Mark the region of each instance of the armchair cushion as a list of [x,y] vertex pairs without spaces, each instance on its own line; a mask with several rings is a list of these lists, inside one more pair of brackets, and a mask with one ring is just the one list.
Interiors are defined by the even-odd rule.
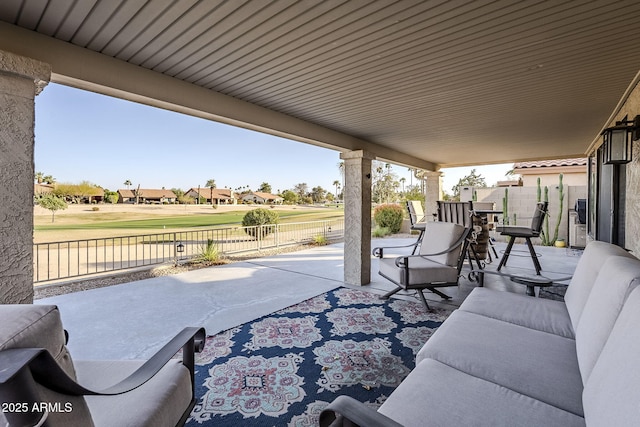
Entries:
[[[0,414],[0,425],[30,425],[46,421],[48,426],[81,427],[102,426],[173,427],[184,422],[195,402],[193,390],[193,352],[201,352],[205,337],[204,328],[185,328],[147,361],[71,361],[65,345],[66,338],[56,306],[32,305],[0,305],[0,384],[0,399],[4,402],[47,402],[63,409],[58,411],[37,410]],[[183,351],[183,360],[170,359],[181,347]]]
[[539,233],[533,230],[529,227],[521,226],[500,226],[502,227],[497,227],[497,231],[503,235],[515,237],[520,237],[524,238],[529,237],[529,238],[534,237],[538,237]]
[[76,379],[73,362],[66,346],[66,339],[59,312],[56,306],[48,305],[24,305],[3,305],[0,315],[0,351],[12,348],[43,348],[49,351],[59,365],[71,378]]
[[428,254],[438,253],[446,250],[458,241],[465,229],[460,225],[452,223],[440,222],[429,222],[426,226],[426,233],[421,245],[419,254],[427,256],[429,259],[438,263],[450,266],[456,266],[462,249],[462,245],[456,250],[446,253],[438,255],[428,256]]
[[[58,308],[53,305],[40,305],[19,304],[15,305],[2,305],[0,312],[0,350],[19,348],[45,348],[70,378],[77,380],[74,363],[66,346],[66,338]],[[70,427],[89,427],[94,425],[85,400],[80,396],[70,396],[61,394],[36,384],[38,394],[42,402],[59,402],[63,405],[67,403],[73,406],[73,410],[70,414],[63,411],[50,413],[48,419],[51,425],[64,425]],[[5,421],[5,417],[0,413],[0,426]]]
[[447,283],[455,283],[457,280],[457,269],[419,256],[412,256],[408,258],[409,282],[405,284],[404,271],[396,265],[396,259],[392,258],[384,258],[380,260],[379,269],[379,273],[398,284],[407,286],[416,285],[423,285],[427,283],[434,283],[438,282]]
[[[174,359],[168,363],[151,379],[141,387],[124,394],[112,396],[86,396],[85,399],[96,427],[105,426],[140,427],[169,426],[177,425],[184,410],[188,406],[192,396],[191,384],[188,369],[178,360]],[[78,380],[82,385],[92,389],[102,389],[122,380],[128,376],[141,366],[145,361],[84,361],[80,360],[75,362]],[[118,412],[112,409],[118,407]]]

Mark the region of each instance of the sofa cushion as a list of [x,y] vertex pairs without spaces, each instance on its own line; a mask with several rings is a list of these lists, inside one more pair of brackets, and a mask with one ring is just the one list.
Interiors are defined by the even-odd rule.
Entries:
[[407,427],[416,426],[531,426],[584,426],[584,419],[576,415],[547,404],[499,385],[465,373],[432,359],[426,359],[421,362],[390,396],[378,411]]
[[630,292],[640,284],[640,261],[634,258],[620,257],[609,257],[600,270],[584,308],[581,317],[576,333],[576,346],[579,365],[583,380],[585,384],[607,340],[623,306]]
[[606,343],[585,385],[583,399],[584,403],[585,417],[590,426],[604,427],[613,426],[621,427],[639,425],[640,416],[640,289],[635,289],[628,298]]
[[597,276],[603,265],[610,256],[617,256],[634,257],[620,247],[604,242],[594,241],[587,245],[577,265],[572,279],[567,289],[564,299],[570,316],[572,321],[574,331],[577,331],[578,325],[585,305],[588,299]]
[[[150,380],[140,387],[123,395],[109,396],[89,396],[85,398],[92,415],[96,427],[106,426],[133,427],[148,427],[175,426],[192,398],[191,383],[189,371],[179,360],[171,360]],[[103,389],[120,381],[136,370],[144,361],[129,361],[76,361],[76,368],[79,381],[82,385],[95,389]]]
[[566,306],[563,302],[546,299],[531,297],[513,293],[484,288],[475,288],[460,306],[460,310],[482,315],[529,328],[562,336],[573,339],[575,335]]
[[438,329],[419,352],[416,359],[417,364],[428,358],[434,359],[468,374],[502,386],[545,403],[579,416],[583,415],[581,396],[583,387],[576,357],[575,341],[570,339],[457,309]]

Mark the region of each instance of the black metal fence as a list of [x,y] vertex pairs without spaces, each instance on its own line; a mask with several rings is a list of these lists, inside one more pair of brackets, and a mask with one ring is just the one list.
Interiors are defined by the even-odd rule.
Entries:
[[186,261],[200,255],[209,241],[213,242],[220,253],[226,255],[254,252],[310,242],[320,239],[332,240],[344,238],[344,219],[329,220],[248,227],[230,227],[188,231],[116,237],[42,243],[34,244],[34,283],[43,282],[172,262]]

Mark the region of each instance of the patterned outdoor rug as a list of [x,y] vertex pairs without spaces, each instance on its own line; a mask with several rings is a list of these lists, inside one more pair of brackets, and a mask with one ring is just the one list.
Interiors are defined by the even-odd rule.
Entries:
[[348,395],[375,408],[379,407],[415,366],[415,354],[451,312],[442,309],[427,313],[420,302],[397,300],[381,301],[373,294],[364,291],[340,288],[254,321],[208,338],[205,348],[196,361],[196,394],[199,400],[188,421],[187,426],[315,426],[322,409],[339,395]]

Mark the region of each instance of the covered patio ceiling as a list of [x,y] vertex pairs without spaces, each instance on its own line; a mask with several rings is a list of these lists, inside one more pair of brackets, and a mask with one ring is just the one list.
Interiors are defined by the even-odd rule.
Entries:
[[484,0],[400,1],[332,0],[318,1],[74,0],[3,0],[0,4],[0,48],[52,64],[53,81],[344,151],[364,148],[384,160],[425,169],[454,166],[583,156],[640,68],[640,55],[633,54],[640,36],[640,1],[492,1]]

